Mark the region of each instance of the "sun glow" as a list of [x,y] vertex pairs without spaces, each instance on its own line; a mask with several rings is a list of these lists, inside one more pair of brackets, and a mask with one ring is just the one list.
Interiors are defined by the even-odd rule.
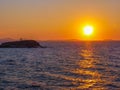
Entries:
[[83,28],[83,31],[84,35],[85,35],[89,36],[93,34],[93,30],[94,30],[93,26],[86,26]]

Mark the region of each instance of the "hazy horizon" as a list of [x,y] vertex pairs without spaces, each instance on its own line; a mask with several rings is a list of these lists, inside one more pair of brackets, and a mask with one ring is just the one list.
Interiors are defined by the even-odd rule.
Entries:
[[52,42],[56,41],[54,42],[59,41],[57,42],[61,41],[70,42],[68,41],[73,42],[71,41],[75,42],[73,41],[79,41],[77,42],[82,41],[80,42],[88,41],[92,42],[96,41],[94,42],[98,41],[96,42],[103,41],[120,41],[120,40],[107,39],[101,40],[87,40],[73,39],[65,39],[53,40],[47,39],[49,40],[45,39],[47,40],[34,39],[25,39],[21,38],[17,39],[9,38],[0,38],[0,43],[6,42],[17,41],[22,40],[20,39],[25,40],[34,40],[39,42],[40,41],[44,41],[42,42],[46,41],[50,41]]

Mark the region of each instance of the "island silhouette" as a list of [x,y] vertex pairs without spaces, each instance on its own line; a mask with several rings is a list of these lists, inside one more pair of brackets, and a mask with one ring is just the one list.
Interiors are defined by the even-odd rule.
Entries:
[[21,41],[17,41],[5,42],[0,45],[0,48],[46,48],[44,46],[40,45],[37,41],[33,40],[19,40]]

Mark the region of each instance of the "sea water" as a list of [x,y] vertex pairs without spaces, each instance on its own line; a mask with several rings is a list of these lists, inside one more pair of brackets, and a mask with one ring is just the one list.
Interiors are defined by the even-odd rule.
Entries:
[[75,42],[39,42],[43,45],[48,47],[46,48],[1,48],[0,51],[0,90],[120,90],[120,42],[116,42],[112,41],[110,42],[106,41],[102,42],[103,41],[97,42],[79,42],[73,41]]

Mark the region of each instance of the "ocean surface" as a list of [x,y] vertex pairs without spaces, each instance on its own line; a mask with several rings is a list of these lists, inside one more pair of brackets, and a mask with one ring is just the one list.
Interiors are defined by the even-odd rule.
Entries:
[[120,42],[110,41],[112,42],[58,42],[51,42],[47,41],[49,42],[40,42],[42,46],[43,45],[49,47],[47,48],[22,48],[24,49],[16,48],[12,48],[14,49],[8,48],[5,49],[1,48],[0,51],[0,90],[120,90]]

